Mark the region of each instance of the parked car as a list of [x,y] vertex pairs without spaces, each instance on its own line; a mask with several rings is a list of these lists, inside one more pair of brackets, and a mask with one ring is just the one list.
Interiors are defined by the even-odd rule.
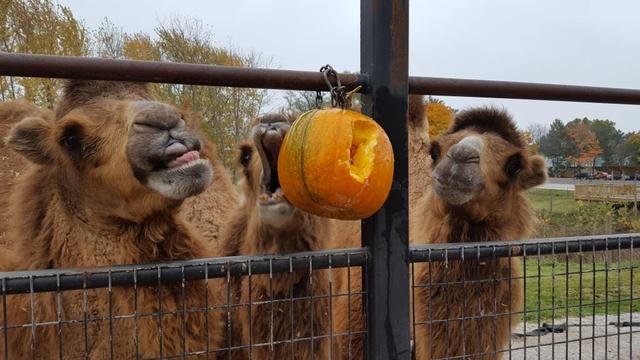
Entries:
[[581,172],[583,173],[579,173],[574,177],[577,179],[589,180],[593,179],[593,175],[585,172]]
[[622,178],[622,174],[614,174],[613,176],[613,180],[621,180]]
[[632,180],[630,181],[636,180],[640,180],[640,175],[634,174],[629,174],[631,175],[627,175],[623,178],[626,180]]
[[600,172],[596,172],[596,173],[593,177],[594,179],[601,180],[613,180],[613,176],[610,174],[606,172],[598,171]]

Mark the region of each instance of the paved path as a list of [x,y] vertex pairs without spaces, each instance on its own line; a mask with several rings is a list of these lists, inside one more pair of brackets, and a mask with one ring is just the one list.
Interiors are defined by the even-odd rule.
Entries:
[[615,180],[611,181],[605,180],[580,180],[569,178],[549,178],[546,183],[536,187],[542,189],[558,190],[575,191],[575,184],[613,184],[617,185],[628,184],[635,184],[640,187],[640,181],[631,181]]
[[[555,359],[623,359],[636,360],[640,359],[640,327],[618,327],[606,324],[613,322],[618,322],[617,315],[598,315],[594,317],[582,317],[582,326],[578,326],[579,318],[557,319],[555,325],[568,323],[569,327],[566,333],[547,334],[539,337],[535,336],[526,336],[526,359],[552,359],[552,353]],[[511,360],[525,359],[524,338],[513,335],[511,343]],[[640,313],[627,314],[620,314],[620,322],[629,320],[640,321]],[[539,326],[534,323],[527,323],[526,331],[530,332]],[[524,333],[524,324],[519,324],[513,333]],[[509,354],[505,353],[502,359],[509,359]]]

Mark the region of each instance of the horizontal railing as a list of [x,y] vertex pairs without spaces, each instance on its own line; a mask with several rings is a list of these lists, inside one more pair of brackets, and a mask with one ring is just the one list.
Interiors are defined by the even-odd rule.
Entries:
[[[361,266],[365,265],[368,254],[365,248],[296,253],[284,255],[241,256],[166,262],[153,264],[120,265],[107,268],[71,269],[56,269],[8,272],[0,273],[0,278],[2,294],[9,294],[57,291],[129,286],[145,286],[213,278],[306,271]],[[433,262],[463,259],[501,257],[511,257],[629,249],[640,249],[640,233],[608,235],[491,242],[432,244],[414,245],[410,250],[410,262]]]
[[[327,90],[327,86],[322,75],[318,72],[269,69],[148,61],[124,60],[84,57],[20,54],[0,52],[0,75],[13,76],[146,82],[277,89],[286,90]],[[409,92],[413,94],[541,100],[628,104],[640,105],[640,90],[615,88],[502,81],[498,81],[409,76]],[[340,74],[341,82],[351,90],[359,85],[367,86],[367,77],[359,74]]]

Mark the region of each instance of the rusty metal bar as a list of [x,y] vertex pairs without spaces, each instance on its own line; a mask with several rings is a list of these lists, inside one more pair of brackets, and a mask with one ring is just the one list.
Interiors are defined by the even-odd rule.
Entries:
[[[157,83],[174,83],[198,85],[280,89],[287,90],[328,90],[321,72],[266,69],[211,65],[129,60],[105,59],[101,58],[21,54],[0,52],[0,75],[13,76],[102,80],[152,82]],[[363,82],[360,76],[349,74],[340,74],[341,83],[351,89]]]
[[[115,80],[221,86],[248,87],[293,90],[327,90],[322,76],[317,72],[248,68],[209,65],[127,60],[119,60],[83,57],[20,54],[0,52],[0,75],[7,76],[46,77],[78,79]],[[640,105],[640,90],[614,88],[517,82],[426,77],[409,77],[409,92],[414,94],[542,100],[629,104]],[[342,82],[352,88],[358,85],[368,85],[364,75],[340,74]]]
[[429,95],[438,95],[472,97],[503,98],[541,100],[625,104],[640,105],[640,90],[615,88],[550,84],[518,82],[462,79],[427,77],[410,77],[409,82],[410,93]]

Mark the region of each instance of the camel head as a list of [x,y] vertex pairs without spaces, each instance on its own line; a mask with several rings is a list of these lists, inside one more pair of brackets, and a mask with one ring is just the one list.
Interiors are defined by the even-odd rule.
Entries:
[[185,114],[173,106],[153,100],[149,95],[145,85],[139,84],[90,81],[70,81],[65,88],[63,96],[57,107],[55,119],[46,119],[36,116],[26,117],[13,127],[6,139],[7,145],[30,161],[50,170],[54,176],[53,181],[69,190],[68,194],[85,194],[89,199],[84,204],[91,202],[99,204],[102,209],[118,210],[146,206],[148,212],[158,211],[169,206],[175,207],[185,198],[201,193],[212,181],[212,164],[202,153],[203,142]]
[[245,205],[258,216],[262,225],[277,231],[296,230],[297,225],[310,215],[292,206],[283,195],[278,179],[277,162],[280,148],[285,135],[290,128],[290,119],[284,115],[276,114],[268,114],[255,119],[249,140],[240,146],[240,153],[239,162],[244,174],[244,187]]
[[498,204],[508,198],[507,197],[543,183],[546,179],[546,172],[543,159],[539,156],[528,155],[525,145],[511,117],[504,111],[492,108],[476,108],[459,113],[448,131],[432,141],[429,152],[433,161],[432,184],[436,199],[454,207],[481,208],[491,209],[491,204]]

